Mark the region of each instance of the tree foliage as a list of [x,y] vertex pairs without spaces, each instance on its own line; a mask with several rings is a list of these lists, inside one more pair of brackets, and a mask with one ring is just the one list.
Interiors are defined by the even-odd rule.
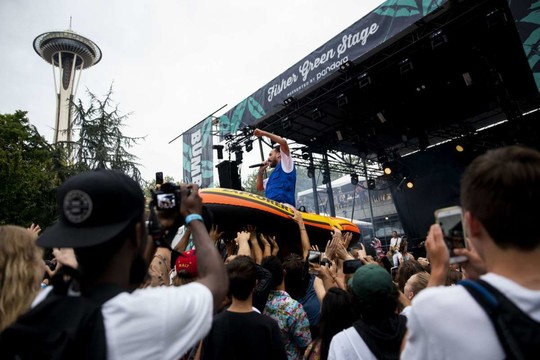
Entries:
[[14,224],[22,226],[28,226],[32,223],[37,223],[44,227],[51,223],[55,216],[55,189],[60,183],[55,166],[58,155],[54,148],[42,137],[34,126],[30,124],[25,112],[19,110],[13,114],[0,114],[0,224]]
[[138,169],[137,157],[129,152],[130,148],[144,138],[140,137],[130,137],[123,134],[122,129],[130,114],[122,114],[114,103],[112,97],[113,91],[112,84],[104,98],[100,99],[87,89],[89,101],[86,105],[80,99],[72,104],[74,130],[79,132],[79,138],[74,142],[73,167],[75,172],[99,168],[105,168],[118,170],[130,176],[140,183],[141,175]]

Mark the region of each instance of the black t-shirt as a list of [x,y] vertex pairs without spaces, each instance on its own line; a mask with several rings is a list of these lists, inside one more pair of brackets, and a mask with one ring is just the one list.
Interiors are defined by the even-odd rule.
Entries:
[[249,313],[237,313],[226,310],[214,317],[212,328],[203,341],[201,359],[205,360],[212,359],[287,359],[283,343],[281,339],[280,330],[276,321],[269,317],[260,314],[254,311]]

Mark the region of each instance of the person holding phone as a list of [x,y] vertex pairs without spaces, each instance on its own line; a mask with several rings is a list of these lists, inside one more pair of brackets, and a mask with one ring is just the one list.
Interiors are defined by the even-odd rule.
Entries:
[[[512,319],[526,318],[529,324],[539,324],[540,317],[540,235],[532,230],[531,224],[536,223],[540,217],[540,209],[534,205],[540,203],[540,155],[538,151],[518,146],[512,146],[491,150],[476,158],[464,172],[461,185],[461,198],[465,228],[470,248],[453,248],[455,256],[463,256],[468,260],[462,264],[468,277],[483,282],[476,282],[492,295],[491,300],[496,299],[499,305],[509,301],[514,307]],[[517,328],[509,328],[505,336],[499,337],[495,329],[502,324],[493,323],[485,310],[465,286],[435,286],[444,284],[450,259],[441,224],[432,225],[426,240],[426,246],[432,269],[428,288],[414,298],[408,318],[408,335],[402,355],[402,359],[487,359],[518,358],[517,352],[522,352],[523,358],[535,358],[539,353],[524,350],[527,336],[513,336]],[[534,331],[534,325],[518,329],[530,334]],[[529,336],[534,346],[538,347],[538,336]],[[509,341],[515,341],[511,352],[507,350]]]

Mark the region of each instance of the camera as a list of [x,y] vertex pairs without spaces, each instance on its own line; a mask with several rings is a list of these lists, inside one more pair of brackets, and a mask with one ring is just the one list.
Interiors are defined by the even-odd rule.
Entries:
[[56,269],[57,263],[50,260],[45,260],[45,264],[48,266],[51,271],[54,271]]
[[180,187],[172,183],[165,183],[161,185],[160,190],[152,190],[152,199],[155,206],[157,210],[163,211],[170,210],[174,210],[179,211],[180,207],[181,201]]

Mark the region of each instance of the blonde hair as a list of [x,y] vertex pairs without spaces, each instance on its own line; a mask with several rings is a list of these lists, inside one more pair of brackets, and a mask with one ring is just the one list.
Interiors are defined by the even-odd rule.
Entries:
[[430,274],[426,272],[420,272],[411,276],[411,277],[408,282],[410,287],[411,292],[413,293],[413,297],[415,296],[421,291],[427,287],[430,278]]
[[21,314],[28,310],[32,302],[40,289],[39,283],[43,274],[39,272],[42,260],[42,250],[36,246],[35,242],[37,235],[33,233],[29,230],[21,227],[9,225],[0,226],[0,331],[12,324]]

